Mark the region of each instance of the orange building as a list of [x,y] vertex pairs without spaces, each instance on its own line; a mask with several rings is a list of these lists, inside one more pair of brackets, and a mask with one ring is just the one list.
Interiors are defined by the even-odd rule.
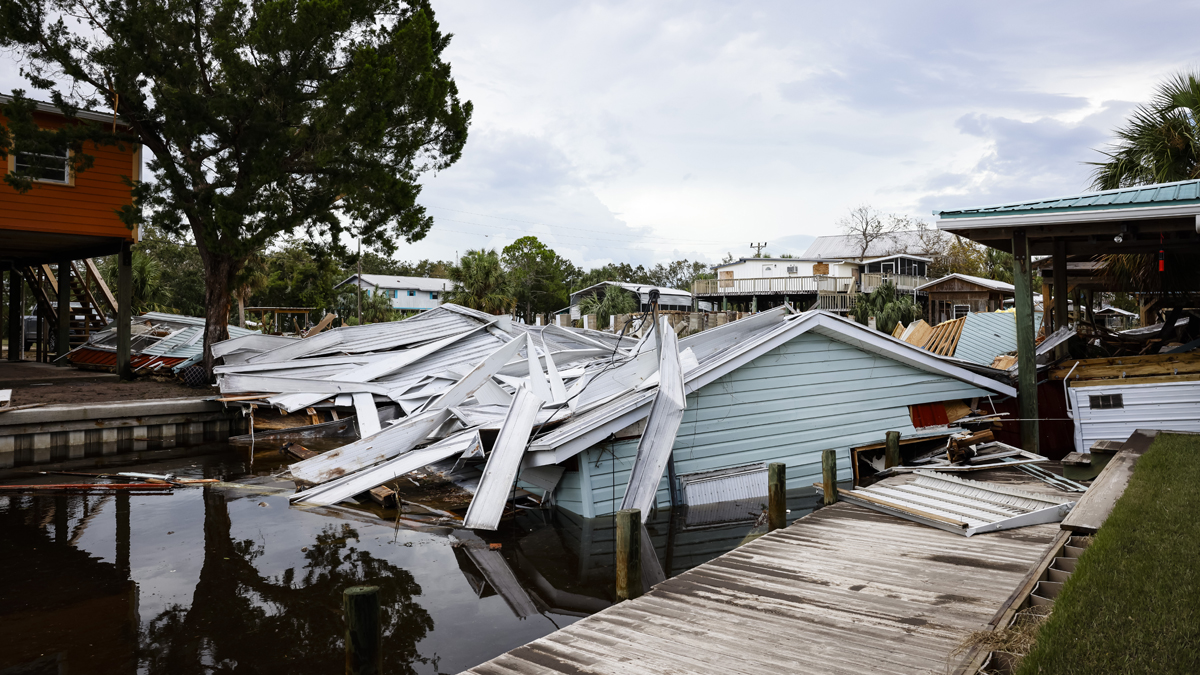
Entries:
[[[7,320],[8,360],[23,360],[26,343],[36,343],[38,357],[49,357],[49,343],[60,357],[90,334],[115,322],[118,330],[118,371],[128,376],[129,312],[128,294],[130,283],[130,246],[137,241],[137,230],[128,228],[120,219],[117,212],[133,203],[128,181],[140,180],[142,158],[139,146],[105,146],[87,142],[82,151],[93,158],[92,167],[77,173],[71,169],[69,151],[41,156],[44,166],[31,189],[22,194],[6,183],[0,184],[0,268],[9,271]],[[118,297],[114,297],[102,280],[90,258],[119,254]],[[53,129],[72,122],[53,105],[38,103],[34,119],[41,128]],[[28,168],[31,158],[18,150],[0,158],[6,173]],[[111,114],[81,111],[75,116],[81,120],[123,127],[122,121]],[[5,109],[12,99],[0,94],[0,133],[7,133],[8,125]],[[24,307],[23,288],[32,288],[37,309]],[[24,316],[31,312],[37,316],[37,331],[27,331]],[[59,321],[59,307],[71,308]]]

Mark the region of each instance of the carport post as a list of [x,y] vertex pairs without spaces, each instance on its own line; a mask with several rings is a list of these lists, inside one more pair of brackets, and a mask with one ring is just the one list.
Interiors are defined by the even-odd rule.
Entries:
[[[1067,326],[1069,321],[1068,315],[1067,262],[1066,241],[1059,239],[1054,239],[1053,270],[1054,325],[1057,330]],[[1065,342],[1056,347],[1055,358],[1062,358],[1066,356],[1066,344]]]
[[71,308],[71,273],[69,260],[61,260],[58,264],[56,273],[58,286],[57,303],[57,314],[58,324],[57,328],[56,365],[61,367],[69,365],[69,361],[63,357],[70,351],[71,324],[75,316]]
[[8,361],[19,361],[23,359],[24,343],[22,308],[23,302],[23,293],[22,278],[19,270],[14,263],[9,272],[8,323]]
[[1036,388],[1037,379],[1032,289],[1031,266],[1025,229],[1016,229],[1012,236],[1014,267],[1013,271],[1016,315],[1016,332],[1018,352],[1018,396],[1021,430],[1021,448],[1038,454],[1038,408]]
[[132,256],[131,243],[125,240],[118,255],[117,314],[116,319],[117,341],[116,347],[117,373],[121,380],[132,380],[131,357],[131,334]]

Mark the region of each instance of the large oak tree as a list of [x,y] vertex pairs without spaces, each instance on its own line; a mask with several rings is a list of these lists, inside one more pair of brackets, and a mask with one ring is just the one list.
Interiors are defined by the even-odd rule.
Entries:
[[[168,231],[191,233],[204,264],[206,289],[205,367],[212,373],[212,343],[226,338],[233,281],[249,256],[270,246],[279,237],[299,230],[337,245],[344,231],[362,236],[365,246],[390,254],[399,240],[419,240],[433,223],[416,201],[421,173],[448,167],[461,156],[471,115],[471,102],[461,102],[444,53],[451,36],[442,33],[425,0],[0,0],[0,47],[17,50],[25,77],[68,114],[79,108],[115,108],[132,133],[115,139],[107,125],[73,124],[69,141],[78,147],[81,133],[105,142],[130,141],[149,150],[153,181],[132,184],[136,207],[122,215],[132,227],[143,219]],[[16,91],[12,142],[17,152],[49,141],[32,123],[32,109]]]

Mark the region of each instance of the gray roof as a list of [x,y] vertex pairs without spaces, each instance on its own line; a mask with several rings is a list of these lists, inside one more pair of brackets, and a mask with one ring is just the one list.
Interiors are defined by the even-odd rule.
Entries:
[[641,284],[621,282],[605,281],[576,291],[571,294],[571,302],[575,303],[581,294],[606,286],[616,286],[634,293],[639,293],[642,302],[649,302],[649,292],[654,289],[658,290],[661,296],[669,297],[686,300],[690,305],[691,293],[678,289],[666,287],[658,287],[648,284]]
[[784,257],[744,257],[731,262],[714,265],[712,269],[716,269],[740,264],[751,261],[776,262],[792,262],[796,261],[805,262],[823,262],[827,263],[834,262],[842,262],[844,261],[826,258],[790,257]]
[[848,235],[832,235],[817,237],[804,253],[801,259],[814,260],[853,258],[875,258],[901,253],[913,255],[923,255],[930,252],[922,241],[920,230],[909,230],[884,234],[870,243],[864,256],[861,249],[861,243]]
[[975,284],[998,291],[1011,293],[1015,292],[1015,287],[1011,284],[991,279],[956,273],[948,275],[917,287],[916,290],[923,290],[954,278],[960,279]]
[[[989,313],[974,313],[967,315],[953,357],[981,365],[990,366],[997,356],[1017,350],[1016,317],[1014,312],[991,312]],[[1035,331],[1040,324],[1041,317],[1040,313],[1035,315]]]
[[[399,276],[368,274],[361,275],[365,287],[378,287],[382,289],[395,290],[439,291],[450,290],[456,285],[448,279],[421,277]],[[352,275],[335,286],[337,288],[353,282],[357,275]]]

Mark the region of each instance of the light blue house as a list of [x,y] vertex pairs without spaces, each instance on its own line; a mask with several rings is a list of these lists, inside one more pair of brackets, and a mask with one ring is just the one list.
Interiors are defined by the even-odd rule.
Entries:
[[[932,433],[914,427],[909,406],[1016,395],[1014,388],[862,325],[822,311],[792,314],[780,307],[739,322],[679,340],[680,353],[693,352],[684,361],[687,408],[674,445],[674,460],[681,483],[696,474],[769,462],[786,462],[789,489],[805,488],[820,480],[822,450],[836,449],[840,477],[851,477],[850,448],[882,442],[887,431],[897,430],[906,438]],[[557,465],[566,468],[553,495],[558,507],[587,518],[610,514],[618,509],[632,468],[642,424],[649,412],[655,389],[634,388],[577,415],[558,428],[532,441],[525,467]],[[669,506],[669,491],[665,476],[658,491],[658,506]]]

